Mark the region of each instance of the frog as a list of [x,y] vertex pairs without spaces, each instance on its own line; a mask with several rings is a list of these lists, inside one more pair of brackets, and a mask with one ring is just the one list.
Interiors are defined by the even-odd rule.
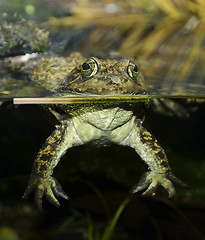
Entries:
[[[172,198],[176,195],[175,185],[185,189],[190,187],[175,176],[170,166],[164,150],[155,138],[143,125],[145,114],[150,105],[150,101],[144,101],[130,104],[110,102],[106,101],[99,103],[69,104],[50,104],[43,107],[52,115],[58,123],[52,133],[47,139],[39,151],[37,156],[34,162],[28,185],[23,196],[26,199],[34,190],[35,194],[35,204],[40,211],[43,205],[43,197],[45,196],[50,203],[57,207],[60,207],[59,196],[67,200],[70,199],[58,181],[53,175],[54,169],[68,149],[73,147],[82,145],[90,142],[94,142],[98,145],[105,145],[111,143],[132,147],[149,168],[129,191],[134,194],[139,193],[143,196],[148,197],[155,195],[159,186],[162,186],[168,193],[168,198]],[[52,57],[43,61],[36,66],[30,76],[31,80],[47,89],[56,96],[65,97],[71,93],[83,96],[106,96],[127,96],[143,96],[147,94],[146,84],[144,82],[144,78],[138,67],[133,61],[123,58],[111,59],[95,57],[84,58],[79,52],[70,54],[68,57]]]

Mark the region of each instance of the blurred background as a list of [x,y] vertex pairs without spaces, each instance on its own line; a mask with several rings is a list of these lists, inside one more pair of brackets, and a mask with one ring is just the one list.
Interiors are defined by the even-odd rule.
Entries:
[[[18,95],[20,86],[24,85],[24,79],[18,75],[18,82],[9,73],[7,78],[2,74],[0,82],[2,88],[0,92],[3,99],[8,101],[1,102],[0,115],[0,240],[33,239],[67,239],[76,240],[87,239],[91,240],[148,239],[205,239],[204,223],[205,219],[205,161],[204,157],[205,137],[205,125],[204,104],[200,103],[188,119],[165,116],[151,110],[147,114],[144,126],[155,136],[164,148],[170,163],[176,175],[192,188],[186,191],[177,188],[177,197],[172,201],[168,201],[166,192],[160,187],[157,195],[151,199],[142,198],[137,195],[130,199],[129,188],[135,184],[147,168],[142,161],[132,149],[114,145],[103,148],[96,148],[89,145],[74,148],[69,150],[57,167],[54,174],[70,197],[69,201],[61,200],[61,209],[55,209],[45,199],[43,212],[39,213],[32,204],[33,196],[27,201],[22,201],[21,197],[27,184],[33,161],[39,149],[54,128],[48,121],[37,106],[14,106],[10,100],[12,95]],[[19,22],[26,24],[31,21],[41,30],[35,31],[39,42],[44,43],[34,49],[40,53],[50,52],[63,56],[67,56],[73,51],[80,51],[84,56],[99,55],[105,56],[111,52],[134,60],[144,74],[153,94],[160,94],[167,97],[176,94],[187,96],[204,97],[205,91],[204,76],[205,4],[205,0],[133,0],[115,1],[103,0],[99,1],[83,0],[79,1],[53,0],[12,0],[8,1],[0,0],[0,52],[1,60],[8,56],[30,53],[33,48],[27,47],[22,48],[27,38],[28,46],[32,45],[33,35],[19,31]],[[4,29],[11,29],[12,44],[5,41],[6,35]],[[4,61],[1,66],[2,73],[6,65]],[[14,47],[16,41],[19,48]],[[21,32],[20,36],[15,32]]]

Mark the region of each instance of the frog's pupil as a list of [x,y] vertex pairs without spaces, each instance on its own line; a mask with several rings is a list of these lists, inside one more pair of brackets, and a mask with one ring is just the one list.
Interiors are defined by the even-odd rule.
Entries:
[[89,70],[90,69],[90,65],[87,63],[83,63],[82,68],[84,70]]
[[134,72],[138,72],[138,68],[135,64],[135,66],[133,70]]

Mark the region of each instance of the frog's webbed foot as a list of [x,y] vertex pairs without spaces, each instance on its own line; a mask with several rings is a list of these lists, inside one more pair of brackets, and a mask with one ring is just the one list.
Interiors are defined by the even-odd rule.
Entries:
[[143,191],[142,196],[143,196],[147,197],[152,195],[155,194],[155,193],[157,189],[160,185],[166,189],[168,193],[169,198],[173,198],[175,195],[175,189],[173,185],[174,184],[180,187],[185,189],[189,189],[189,186],[182,182],[181,180],[174,176],[174,174],[170,171],[166,173],[157,173],[153,171],[148,171],[141,177],[137,185],[136,185],[131,189],[131,193],[135,193]]
[[23,196],[23,198],[27,198],[34,189],[35,191],[35,203],[38,209],[41,210],[42,208],[42,199],[44,195],[45,195],[49,202],[55,206],[60,208],[60,204],[56,197],[57,196],[61,197],[65,199],[69,199],[68,198],[67,194],[63,191],[61,186],[55,178],[50,176],[46,178],[41,178],[36,176],[32,176],[30,180],[27,188]]

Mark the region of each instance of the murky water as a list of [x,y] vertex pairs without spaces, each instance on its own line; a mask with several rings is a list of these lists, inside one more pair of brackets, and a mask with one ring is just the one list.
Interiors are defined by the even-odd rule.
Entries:
[[[150,109],[147,113],[144,125],[158,140],[165,150],[171,166],[178,177],[191,186],[191,190],[185,191],[177,188],[177,195],[174,201],[167,201],[167,196],[163,189],[159,189],[156,197],[149,199],[136,196],[124,210],[115,230],[113,239],[117,240],[126,239],[150,239],[150,233],[153,239],[204,239],[205,205],[205,160],[204,156],[205,142],[205,115],[204,106],[205,92],[204,47],[204,20],[198,14],[205,6],[198,7],[198,1],[176,1],[167,1],[172,7],[166,8],[160,5],[160,1],[116,1],[110,5],[105,1],[84,1],[84,6],[78,6],[79,1],[24,1],[0,2],[0,11],[13,15],[14,12],[19,12],[25,19],[32,19],[51,32],[52,54],[57,53],[64,56],[73,51],[81,51],[86,57],[91,55],[100,54],[106,55],[110,50],[117,52],[139,64],[138,69],[142,69],[149,94],[145,96],[118,96],[111,100],[121,104],[124,100],[128,104],[146,100],[162,101],[162,114],[151,104]],[[85,146],[70,149],[59,164],[55,171],[55,175],[63,185],[70,197],[69,201],[61,201],[62,208],[56,209],[45,201],[44,206],[45,211],[41,213],[37,212],[33,204],[33,196],[27,201],[21,201],[21,197],[25,189],[33,162],[39,149],[54,128],[45,117],[37,104],[13,104],[13,98],[33,98],[52,97],[51,93],[31,82],[29,76],[29,71],[18,71],[8,66],[6,58],[1,58],[0,75],[0,192],[0,239],[24,240],[37,239],[90,239],[101,239],[109,220],[115,214],[117,209],[125,199],[129,196],[128,192],[131,186],[136,184],[142,174],[147,168],[132,149],[114,145],[103,148],[97,148],[89,144]],[[186,110],[190,111],[189,117],[185,118],[172,113],[173,107],[170,114],[163,114],[164,110],[174,106],[170,102],[166,103],[164,99],[174,102],[175,110]],[[95,99],[90,96],[79,98],[74,103],[94,102],[98,105],[100,101],[106,101],[104,96],[100,99]],[[192,11],[188,11],[191,7],[195,6]]]

